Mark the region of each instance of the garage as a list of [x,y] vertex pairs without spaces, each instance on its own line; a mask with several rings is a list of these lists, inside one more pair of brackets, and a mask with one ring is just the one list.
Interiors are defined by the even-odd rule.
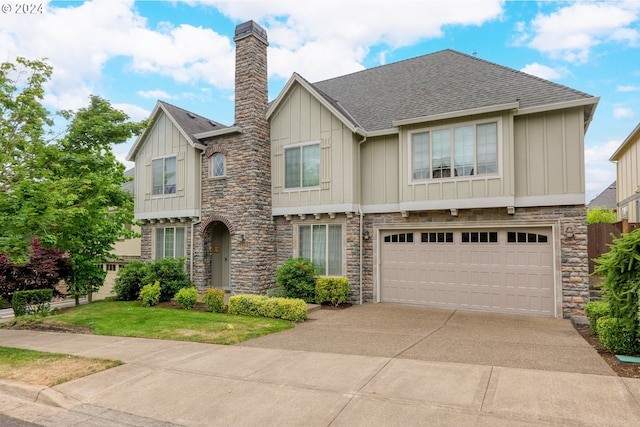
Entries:
[[380,234],[380,302],[386,302],[509,313],[517,313],[544,316],[555,316],[553,249],[552,229],[548,227],[527,228],[475,229],[445,229],[383,230]]

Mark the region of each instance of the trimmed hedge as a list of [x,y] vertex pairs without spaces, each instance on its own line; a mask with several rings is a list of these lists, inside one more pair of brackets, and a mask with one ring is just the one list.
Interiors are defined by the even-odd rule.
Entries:
[[301,299],[275,298],[270,298],[266,296],[243,294],[231,296],[229,299],[228,314],[258,317],[281,318],[279,319],[294,321],[304,321],[307,317],[307,309],[305,301]]
[[276,270],[276,282],[277,286],[285,290],[286,294],[285,296],[291,298],[298,298],[310,303],[313,303],[315,299],[315,280],[319,271],[316,269],[311,261],[302,257],[297,258],[289,258]]
[[348,278],[330,277],[324,277],[316,279],[315,294],[316,303],[320,304],[325,303],[330,303],[335,306],[346,302],[350,289]]
[[193,309],[197,301],[198,297],[198,290],[194,287],[186,287],[181,289],[176,293],[175,298],[176,302],[178,302],[184,309],[189,310]]
[[606,316],[597,319],[597,330],[600,341],[607,349],[613,353],[620,354],[634,354],[639,348],[633,323],[629,322],[624,319]]
[[14,291],[12,298],[12,306],[15,316],[22,316],[28,314],[35,314],[38,312],[47,312],[50,306],[50,302],[53,297],[53,289],[37,289],[35,290]]
[[215,312],[220,312],[224,311],[225,305],[224,300],[224,296],[225,292],[223,290],[214,288],[208,288],[203,297],[203,303],[207,306],[210,311]]
[[154,306],[159,302],[161,293],[161,288],[160,284],[157,280],[154,284],[149,284],[144,286],[140,292],[139,299],[142,300],[142,304],[147,307]]
[[597,334],[597,322],[599,318],[610,315],[610,310],[609,303],[605,301],[591,301],[585,305],[584,309],[586,314],[589,319],[589,323],[591,331]]

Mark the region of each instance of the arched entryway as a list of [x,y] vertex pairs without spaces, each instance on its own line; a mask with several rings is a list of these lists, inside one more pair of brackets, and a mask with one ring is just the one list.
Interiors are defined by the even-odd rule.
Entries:
[[211,272],[211,286],[215,288],[226,289],[230,288],[229,274],[230,258],[230,234],[229,230],[223,222],[212,222],[208,228],[211,248],[210,252]]

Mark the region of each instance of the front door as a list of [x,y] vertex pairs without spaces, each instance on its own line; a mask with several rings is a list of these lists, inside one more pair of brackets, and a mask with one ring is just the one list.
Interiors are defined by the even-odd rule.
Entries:
[[230,235],[228,230],[223,223],[218,222],[211,225],[211,230],[212,244],[211,248],[212,264],[212,286],[221,289],[229,289],[229,259]]

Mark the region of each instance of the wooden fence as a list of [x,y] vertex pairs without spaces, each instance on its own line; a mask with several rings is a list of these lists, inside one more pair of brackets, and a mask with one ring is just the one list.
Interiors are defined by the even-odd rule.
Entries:
[[640,223],[630,223],[625,220],[612,224],[607,224],[603,223],[597,224],[592,224],[588,226],[588,245],[589,273],[593,272],[595,264],[592,260],[609,251],[609,247],[607,245],[612,243],[613,239],[612,234],[616,237],[620,237],[623,232],[627,233],[635,229],[640,228]]

